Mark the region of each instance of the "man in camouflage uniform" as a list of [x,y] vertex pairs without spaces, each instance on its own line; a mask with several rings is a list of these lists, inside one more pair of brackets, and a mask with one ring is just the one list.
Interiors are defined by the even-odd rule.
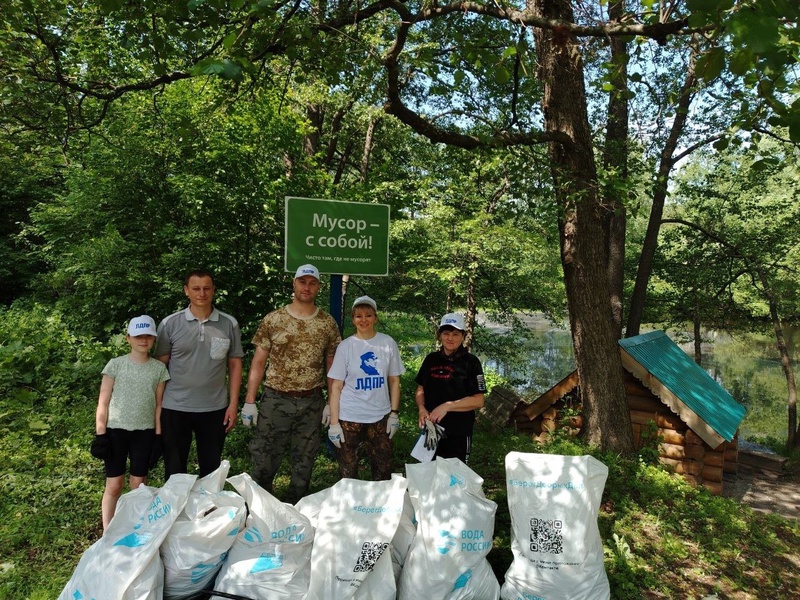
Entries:
[[[251,440],[252,476],[259,485],[272,493],[274,478],[285,455],[290,451],[291,478],[286,501],[293,504],[305,495],[309,487],[313,465],[320,443],[320,430],[325,404],[322,390],[337,347],[342,339],[335,319],[314,305],[320,287],[319,272],[313,265],[304,265],[297,269],[293,283],[294,296],[291,303],[266,315],[253,338],[255,352],[248,375],[245,403],[242,409],[242,421],[245,426],[256,425],[256,431]],[[265,389],[257,410],[254,403],[266,369]]]

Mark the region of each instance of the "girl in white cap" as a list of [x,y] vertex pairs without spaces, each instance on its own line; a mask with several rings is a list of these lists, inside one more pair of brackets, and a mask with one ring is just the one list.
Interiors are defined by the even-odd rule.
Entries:
[[464,317],[457,313],[448,313],[442,317],[437,333],[441,346],[440,350],[428,354],[424,360],[415,379],[418,384],[415,398],[419,413],[418,424],[420,428],[426,427],[426,420],[444,427],[444,437],[438,440],[435,457],[458,458],[464,462],[468,462],[475,419],[475,411],[483,406],[486,389],[482,367],[478,358],[467,351],[463,344],[465,337]]
[[391,440],[399,427],[400,377],[405,370],[400,359],[398,347],[390,336],[375,331],[377,308],[375,301],[367,295],[354,300],[351,315],[357,332],[343,341],[338,347],[328,376],[332,381],[329,401],[330,415],[329,438],[335,447],[340,476],[344,478],[358,478],[358,448],[362,447],[370,463],[372,480],[390,479],[392,471],[393,448]]
[[106,485],[101,504],[103,528],[106,529],[115,512],[117,502],[124,488],[126,468],[130,458],[129,486],[133,489],[146,482],[149,470],[160,455],[160,420],[161,402],[166,382],[170,377],[163,362],[150,357],[150,351],[156,339],[156,324],[150,316],[144,315],[131,319],[127,329],[126,339],[132,350],[128,354],[110,360],[104,368],[96,414],[96,434],[91,446],[91,454],[105,462]]

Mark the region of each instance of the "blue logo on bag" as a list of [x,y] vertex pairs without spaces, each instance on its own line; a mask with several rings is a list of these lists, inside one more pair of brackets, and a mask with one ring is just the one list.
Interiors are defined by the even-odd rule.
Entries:
[[[240,532],[241,519],[240,522],[235,523],[235,526],[227,535],[231,537],[235,536]],[[232,520],[236,519],[236,511],[233,509],[229,509],[228,514],[229,518]]]
[[457,590],[465,587],[472,576],[473,572],[471,568],[460,575],[455,582],[451,593]]
[[272,554],[264,553],[256,560],[250,572],[253,574],[279,568],[283,566],[283,556],[278,554]]
[[191,577],[192,583],[200,583],[205,579],[209,572],[215,572],[221,565],[224,561],[228,553],[223,553],[220,557],[219,561],[213,564],[198,563],[192,570]]
[[441,530],[439,534],[441,538],[436,545],[436,550],[441,554],[447,554],[452,548],[457,546],[456,537],[449,532],[445,530]]
[[457,485],[462,485],[464,484],[463,480],[451,474],[450,477],[450,487]]
[[255,526],[251,526],[251,527],[247,529],[244,535],[245,540],[252,543],[259,543],[263,542],[263,537],[259,530]]
[[125,536],[113,544],[115,546],[121,546],[133,548],[142,546],[148,543],[152,537],[151,533],[133,532]]

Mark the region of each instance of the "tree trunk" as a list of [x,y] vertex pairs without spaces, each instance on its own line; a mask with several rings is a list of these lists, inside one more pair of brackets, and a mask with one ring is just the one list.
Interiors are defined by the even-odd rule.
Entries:
[[319,105],[311,104],[306,107],[306,115],[311,125],[308,131],[304,137],[303,148],[306,155],[312,158],[319,151],[324,117],[324,111]]
[[687,120],[696,82],[695,73],[696,53],[692,51],[685,79],[681,89],[676,112],[666,143],[661,153],[658,171],[653,190],[653,200],[648,225],[642,247],[633,291],[631,297],[625,337],[639,336],[649,280],[653,266],[653,260],[657,246],[664,206],[668,190],[669,177],[676,160],[674,155]]
[[787,449],[790,450],[800,445],[797,433],[797,389],[791,359],[784,336],[775,295],[766,275],[761,267],[757,267],[758,277],[763,287],[768,303],[776,337],[776,342],[779,352],[781,365],[787,382],[787,401],[788,415],[787,438]]
[[475,274],[473,269],[470,269],[468,277],[467,288],[467,308],[465,318],[465,326],[466,328],[464,346],[470,351],[474,340],[474,329],[477,313],[477,301],[475,291]]
[[374,143],[374,138],[377,127],[380,122],[380,117],[373,116],[370,119],[365,137],[365,141],[360,164],[360,172],[361,182],[364,183],[367,181],[369,166],[369,162]]
[[[564,134],[572,141],[568,144],[551,142],[548,147],[556,198],[563,210],[560,223],[562,259],[574,349],[583,399],[584,423],[582,434],[590,444],[629,455],[634,451],[632,427],[625,394],[619,349],[614,335],[609,297],[606,224],[608,215],[599,198],[598,181],[589,128],[582,57],[579,43],[564,30],[536,29],[535,37],[540,79],[544,87],[543,106],[546,131]],[[531,8],[540,16],[551,21],[573,21],[572,9],[569,0],[532,0]]]
[[[609,42],[613,64],[611,78],[614,88],[609,95],[606,136],[603,158],[604,167],[607,173],[615,173],[614,180],[625,181],[628,176],[628,139],[629,127],[628,123],[627,44],[622,37],[611,37]],[[626,208],[613,186],[607,186],[604,195],[604,200],[609,208],[608,223],[608,275],[613,328],[615,337],[622,338],[625,252]],[[624,1],[614,1],[609,4],[609,16],[612,22],[617,23],[622,21],[624,14]]]
[[695,298],[695,308],[693,318],[694,351],[694,360],[696,364],[702,366],[702,340],[701,327],[699,302]]

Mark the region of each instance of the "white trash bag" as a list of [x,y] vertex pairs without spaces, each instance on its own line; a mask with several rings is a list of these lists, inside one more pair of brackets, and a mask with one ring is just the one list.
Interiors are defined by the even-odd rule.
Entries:
[[231,477],[228,481],[246,501],[250,513],[244,530],[237,536],[217,577],[213,590],[250,598],[268,598],[272,600],[298,600],[304,598],[310,582],[312,545],[314,540],[314,529],[308,519],[291,505],[282,502],[260,487],[247,473]]
[[130,586],[121,600],[162,600],[164,587],[164,567],[159,553],[155,553],[149,563]]
[[159,592],[163,584],[163,573],[159,553],[159,547],[186,503],[192,485],[196,479],[196,475],[180,474],[174,476],[160,489],[150,488],[144,485],[123,495],[119,500],[115,514],[102,538],[86,550],[67,584],[60,595],[58,600],[73,600],[80,598],[139,600],[160,600]]
[[230,466],[229,461],[222,461],[220,467],[194,484],[184,511],[179,516],[160,548],[161,557],[164,564],[164,598],[171,599],[187,598],[210,588],[239,532],[244,529],[246,513],[245,500],[238,493],[221,491]]
[[413,507],[408,492],[404,496],[403,514],[401,516],[397,530],[390,546],[392,559],[393,572],[395,577],[395,581],[399,584],[399,579],[409,551],[416,535],[416,521]]
[[417,522],[417,531],[402,570],[397,596],[399,600],[468,600],[496,600],[499,596],[500,586],[486,558],[493,545],[494,521],[497,505],[485,497],[482,490],[483,479],[457,458],[446,459],[438,458],[433,462],[405,465],[409,483],[409,493]]
[[544,598],[548,600],[606,600],[611,596],[603,561],[603,548],[597,524],[598,511],[608,472],[606,465],[591,456],[567,456],[510,452],[505,459],[509,508],[511,517],[513,561],[505,576],[500,596],[505,600],[517,600],[521,598]]
[[306,600],[344,600],[353,599],[376,600],[394,600],[397,591],[393,573],[390,544],[395,536],[402,516],[407,480],[398,474],[393,474],[391,480],[375,481],[364,481],[353,479],[342,479],[332,487],[301,499],[295,507],[308,517],[316,528],[311,561],[311,578]]

